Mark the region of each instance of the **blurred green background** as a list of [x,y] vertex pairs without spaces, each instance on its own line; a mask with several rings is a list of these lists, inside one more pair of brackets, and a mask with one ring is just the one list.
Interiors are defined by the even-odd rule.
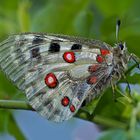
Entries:
[[[96,39],[104,41],[112,45],[116,42],[115,33],[116,19],[120,18],[122,22],[119,39],[126,42],[129,51],[135,54],[140,57],[140,1],[138,0],[92,0],[11,0],[0,0],[0,37],[1,41],[9,35],[17,33],[26,32],[43,32],[72,35]],[[117,102],[114,102],[112,98],[112,90],[108,89],[102,97],[97,99],[79,111],[76,117],[85,119],[91,122],[95,122],[101,126],[99,130],[103,130],[98,137],[99,140],[126,140],[130,139],[135,140],[140,140],[140,91],[140,86],[139,88],[140,80],[139,72],[136,68],[127,74],[127,78],[131,86],[131,90],[132,98],[128,93],[128,89],[126,85],[126,82],[123,78],[118,84],[116,92],[117,96]],[[11,135],[13,139],[20,140],[28,139],[27,138],[26,134],[22,132],[22,130],[15,118],[13,111],[4,109],[0,109],[0,134],[7,134]],[[13,86],[11,82],[8,81],[1,71],[0,73],[0,99],[6,99],[10,100],[14,99],[21,100],[26,100],[23,94]],[[51,137],[47,137],[46,133],[46,139],[51,139]],[[85,129],[85,133],[89,133]],[[93,136],[92,140],[96,139]],[[6,140],[3,137],[2,140]],[[6,138],[9,140],[11,138]],[[73,121],[69,123],[73,123]]]

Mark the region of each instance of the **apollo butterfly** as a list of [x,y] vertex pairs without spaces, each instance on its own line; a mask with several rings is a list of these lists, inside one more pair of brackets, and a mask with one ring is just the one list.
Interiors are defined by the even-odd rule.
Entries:
[[90,100],[96,94],[100,94],[101,90],[104,90],[111,82],[116,83],[124,73],[126,71],[128,62],[131,58],[135,58],[135,56],[128,53],[125,43],[117,42],[113,48],[108,44],[104,42],[97,40],[92,40],[81,38],[71,37],[63,35],[48,34],[34,33],[22,33],[24,34],[14,35],[10,36],[7,40],[3,41],[0,45],[0,67],[6,74],[15,84],[16,86],[24,92],[31,106],[44,117],[50,120],[57,122],[61,122],[70,118],[77,112],[81,105],[84,100],[90,97]]

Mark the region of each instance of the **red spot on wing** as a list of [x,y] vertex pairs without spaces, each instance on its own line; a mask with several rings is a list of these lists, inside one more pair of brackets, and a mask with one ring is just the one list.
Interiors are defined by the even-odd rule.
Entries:
[[89,78],[87,82],[89,84],[95,84],[97,81],[97,77],[95,76],[93,76]]
[[101,63],[105,60],[104,59],[101,55],[97,55],[97,56],[96,58],[97,62]]
[[73,112],[75,112],[75,106],[73,105],[70,106],[70,111]]
[[55,88],[57,86],[58,82],[57,78],[56,77],[53,73],[48,73],[45,78],[45,84],[50,88]]
[[75,56],[74,52],[66,52],[63,54],[63,58],[66,62],[71,63],[75,62]]
[[92,73],[93,72],[97,71],[99,69],[100,65],[98,64],[94,64],[88,67],[88,71]]
[[110,51],[107,49],[100,49],[101,55],[103,56],[107,56],[105,55],[110,54]]
[[65,107],[69,105],[70,99],[66,96],[61,100],[61,104]]

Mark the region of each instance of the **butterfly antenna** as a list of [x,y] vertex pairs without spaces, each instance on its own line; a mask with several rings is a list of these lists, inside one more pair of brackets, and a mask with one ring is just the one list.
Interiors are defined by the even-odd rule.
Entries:
[[119,38],[119,34],[120,26],[121,22],[119,18],[116,23],[116,40],[118,44]]

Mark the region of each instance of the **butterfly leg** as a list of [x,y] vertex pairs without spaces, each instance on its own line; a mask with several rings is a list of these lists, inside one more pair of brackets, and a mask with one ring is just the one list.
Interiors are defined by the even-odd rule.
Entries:
[[113,82],[113,78],[112,80],[113,77],[112,76],[110,83],[112,88],[113,98],[113,99],[116,103],[116,97],[115,90],[116,86]]
[[129,96],[131,97],[131,88],[129,83],[124,73],[123,75],[122,75],[125,80],[127,84]]
[[113,95],[113,100],[116,101],[116,97],[115,90],[117,89],[117,85],[113,83],[115,82],[112,81],[116,81],[117,78],[117,80],[121,79],[121,75],[118,71],[114,69],[115,73],[116,74],[111,75],[111,77],[110,81],[112,89]]
[[128,89],[129,96],[131,97],[131,88],[129,82],[126,80],[127,85]]

